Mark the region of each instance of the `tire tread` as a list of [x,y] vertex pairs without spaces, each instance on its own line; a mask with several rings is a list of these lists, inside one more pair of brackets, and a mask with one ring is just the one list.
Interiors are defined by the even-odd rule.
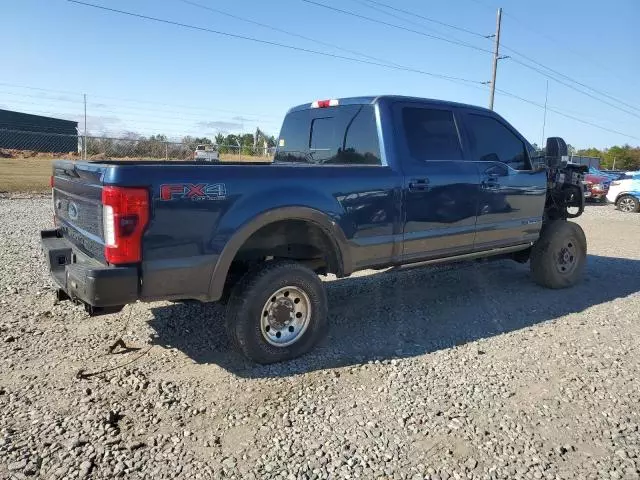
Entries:
[[[315,272],[295,261],[283,260],[277,260],[259,265],[248,271],[234,287],[231,292],[227,306],[227,313],[225,321],[225,327],[232,344],[248,358],[259,363],[266,364],[290,359],[305,353],[306,349],[297,353],[299,347],[295,348],[298,342],[288,347],[282,347],[282,350],[273,350],[278,347],[266,347],[278,354],[269,355],[263,351],[256,351],[252,346],[250,339],[246,338],[246,327],[243,322],[251,321],[248,317],[252,305],[259,293],[261,283],[268,277],[277,278],[281,275],[292,274],[303,277],[305,281],[315,283],[321,295],[321,306],[320,311],[314,313],[316,321],[320,322],[318,334],[308,340],[309,348],[316,343],[326,326],[326,310],[327,302],[324,287]],[[310,324],[308,331],[314,330]]]
[[[550,223],[544,226],[539,239],[534,245],[531,252],[530,263],[531,273],[535,282],[544,287],[555,289],[573,286],[581,276],[585,261],[587,249],[587,243],[585,234],[581,227],[575,223],[562,220],[558,220]],[[571,277],[561,277],[556,270],[554,264],[552,255],[549,251],[553,242],[557,240],[560,236],[565,236],[573,233],[576,236],[581,247],[582,264],[577,266]]]

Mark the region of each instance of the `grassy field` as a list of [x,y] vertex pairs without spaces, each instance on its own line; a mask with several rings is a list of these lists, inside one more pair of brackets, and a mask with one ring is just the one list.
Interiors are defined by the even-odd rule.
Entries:
[[51,165],[52,159],[48,158],[32,158],[28,159],[20,158],[0,158],[0,192],[44,192],[49,190],[49,180],[52,170]]
[[[32,157],[30,158],[0,158],[0,193],[5,192],[45,192],[49,190],[49,181],[52,169],[51,164],[54,159],[50,157]],[[236,155],[226,155],[224,153],[221,157],[222,162],[236,161],[259,162],[270,162],[271,158],[261,157],[253,157],[249,156],[240,158]]]

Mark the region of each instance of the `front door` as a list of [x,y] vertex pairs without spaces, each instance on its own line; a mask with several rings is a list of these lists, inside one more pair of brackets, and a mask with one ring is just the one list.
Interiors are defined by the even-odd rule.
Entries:
[[473,162],[465,161],[455,113],[452,109],[436,105],[412,103],[399,103],[394,106],[395,124],[402,125],[402,132],[399,132],[398,147],[404,178],[403,192],[404,206],[403,233],[403,263],[471,252],[473,248],[479,189],[479,175]]
[[524,140],[505,122],[497,116],[469,111],[464,114],[465,131],[469,146],[469,152],[480,176],[480,189],[475,247],[478,250],[521,244],[535,241],[542,226],[542,218],[546,197],[546,171],[533,171]]

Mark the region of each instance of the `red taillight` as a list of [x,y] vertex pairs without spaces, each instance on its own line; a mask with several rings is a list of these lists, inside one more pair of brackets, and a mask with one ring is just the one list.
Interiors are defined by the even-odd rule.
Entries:
[[311,106],[311,108],[326,108],[339,105],[339,101],[336,99],[332,99],[330,100],[318,100],[313,102]]
[[105,186],[102,191],[103,217],[103,225],[105,244],[105,259],[112,264],[140,263],[142,255],[142,235],[149,218],[149,198],[148,191],[144,188],[132,188]]
[[54,175],[50,176],[50,188],[53,188],[54,186],[54,176],[52,176]]

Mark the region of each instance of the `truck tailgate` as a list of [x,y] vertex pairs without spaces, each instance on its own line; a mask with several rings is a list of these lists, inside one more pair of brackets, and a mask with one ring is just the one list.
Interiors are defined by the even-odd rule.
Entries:
[[104,237],[102,219],[102,186],[101,179],[105,167],[80,162],[58,161],[54,163],[54,173],[52,181],[54,214],[57,226],[71,243],[89,256],[105,264],[104,251]]

